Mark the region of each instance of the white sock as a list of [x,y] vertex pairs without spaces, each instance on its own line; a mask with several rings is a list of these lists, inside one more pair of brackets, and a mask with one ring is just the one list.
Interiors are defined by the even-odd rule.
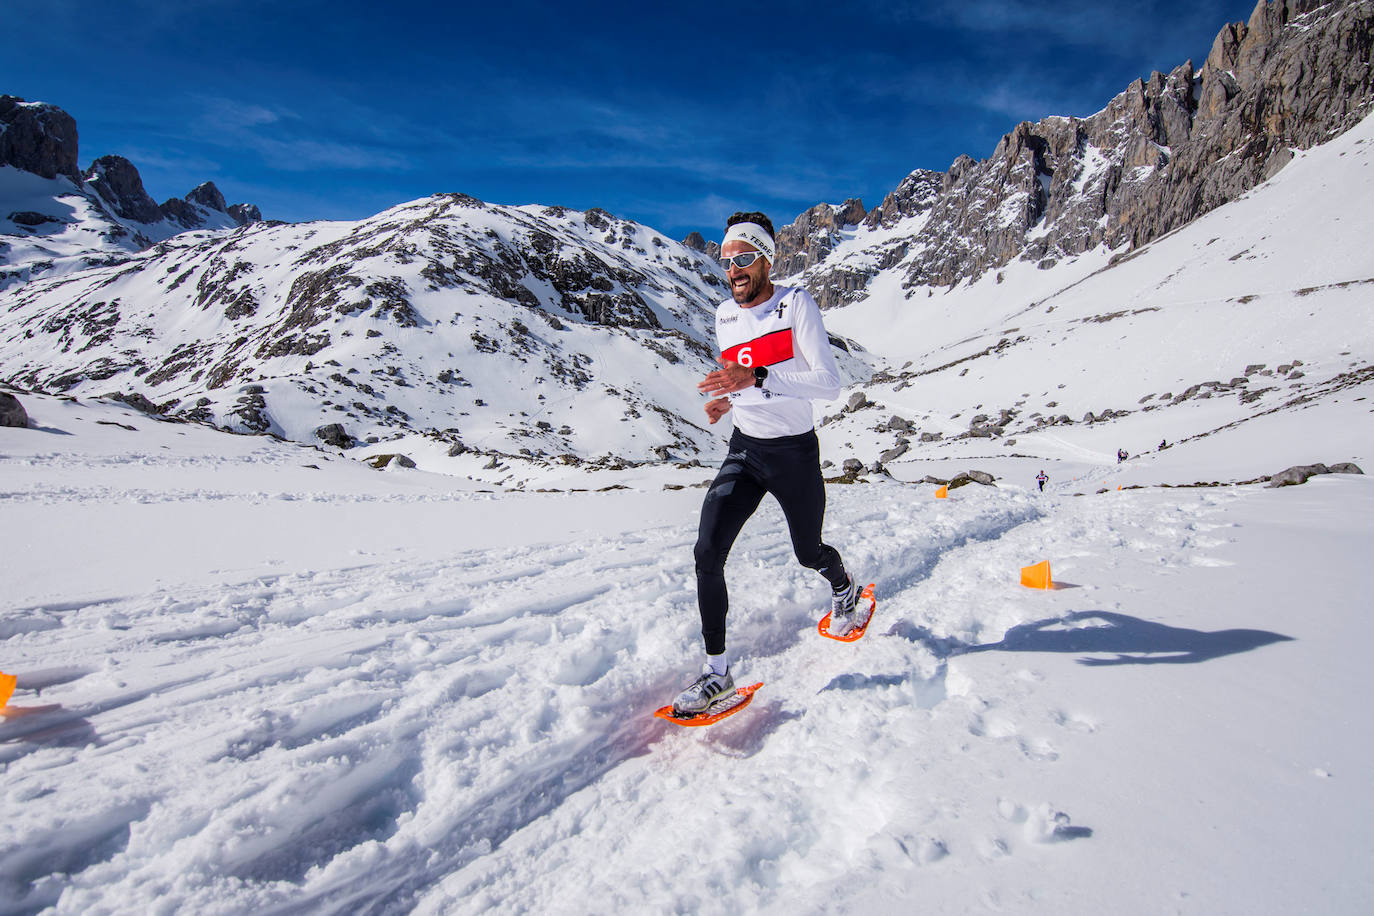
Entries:
[[727,673],[728,669],[728,654],[724,652],[718,655],[707,655],[707,661],[712,671],[719,675],[723,675]]

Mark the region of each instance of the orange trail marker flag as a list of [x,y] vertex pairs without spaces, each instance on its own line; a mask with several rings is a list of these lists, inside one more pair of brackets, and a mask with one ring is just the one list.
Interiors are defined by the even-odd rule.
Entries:
[[1044,589],[1050,589],[1052,585],[1050,566],[1049,561],[1044,561],[1038,564],[1021,568],[1021,584],[1026,587]]
[[17,683],[17,676],[5,674],[0,671],[0,708],[5,707],[15,688]]
[[935,497],[941,499],[948,498],[948,485],[941,485],[935,492]]

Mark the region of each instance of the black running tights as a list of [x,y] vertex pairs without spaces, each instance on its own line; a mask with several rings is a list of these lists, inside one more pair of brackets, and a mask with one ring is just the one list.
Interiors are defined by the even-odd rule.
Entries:
[[728,553],[744,525],[758,507],[765,493],[770,493],[778,500],[788,525],[795,555],[802,566],[819,571],[835,589],[845,586],[848,577],[838,551],[820,541],[825,507],[825,489],[819,464],[819,444],[814,432],[774,439],[760,439],[733,432],[727,457],[708,491],[702,508],[695,558],[699,608],[706,651],[710,654],[725,652],[728,599],[724,568]]

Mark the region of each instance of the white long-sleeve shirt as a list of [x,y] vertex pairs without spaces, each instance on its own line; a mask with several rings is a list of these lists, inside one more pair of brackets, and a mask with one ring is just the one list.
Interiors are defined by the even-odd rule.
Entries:
[[716,320],[717,338],[723,359],[751,367],[764,366],[770,371],[762,388],[755,387],[729,394],[732,420],[739,431],[757,438],[776,438],[804,433],[815,428],[811,400],[831,400],[838,396],[841,383],[838,369],[817,303],[804,288],[775,286],[773,297],[749,309],[728,298],[718,306]]

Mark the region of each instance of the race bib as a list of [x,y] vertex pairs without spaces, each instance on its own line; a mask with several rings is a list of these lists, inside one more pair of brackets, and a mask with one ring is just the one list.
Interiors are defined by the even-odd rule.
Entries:
[[747,367],[769,366],[794,358],[792,329],[786,328],[731,347],[722,353],[722,359]]

